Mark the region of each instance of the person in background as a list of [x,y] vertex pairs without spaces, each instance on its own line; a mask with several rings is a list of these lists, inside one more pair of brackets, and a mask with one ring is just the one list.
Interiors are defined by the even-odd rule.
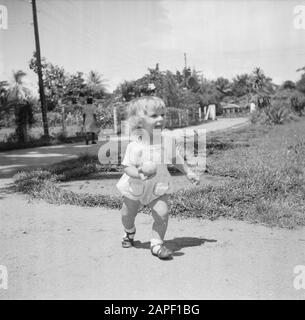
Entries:
[[89,143],[90,137],[91,135],[92,144],[96,144],[95,139],[95,134],[97,134],[99,130],[97,123],[96,111],[96,107],[93,103],[93,98],[89,97],[88,99],[87,97],[87,102],[84,108],[83,119],[83,125],[85,133],[85,137],[86,145],[90,144]]

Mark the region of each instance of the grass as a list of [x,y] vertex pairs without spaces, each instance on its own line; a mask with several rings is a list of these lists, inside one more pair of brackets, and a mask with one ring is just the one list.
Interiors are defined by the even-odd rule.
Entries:
[[19,149],[32,148],[36,147],[56,145],[66,143],[74,143],[84,141],[84,137],[80,134],[77,133],[78,127],[76,126],[68,126],[66,132],[66,136],[61,134],[62,127],[49,127],[50,138],[46,140],[43,136],[43,129],[39,127],[40,128],[32,128],[29,132],[29,141],[27,142],[9,141],[11,140],[5,141],[5,137],[13,134],[15,130],[11,128],[2,128],[0,131],[0,151],[6,151]]
[[[222,217],[247,221],[272,226],[287,228],[293,228],[305,225],[305,119],[297,122],[271,127],[255,125],[227,131],[222,133],[216,132],[207,136],[207,167],[209,174],[217,176],[232,177],[225,184],[218,186],[202,186],[173,193],[170,198],[171,215],[187,218],[189,217],[215,219]],[[96,157],[84,155],[79,159],[68,161],[52,166],[48,170],[40,171],[24,172],[15,176],[15,180],[18,190],[27,193],[36,198],[44,199],[51,203],[87,206],[104,206],[108,208],[118,208],[122,205],[120,198],[101,195],[79,194],[59,188],[56,182],[79,178],[83,176],[100,177],[112,171],[120,172],[123,168],[114,166],[110,167],[100,165]]]
[[[43,129],[43,127],[33,127],[29,129],[29,135],[34,139],[39,139],[44,134]],[[0,140],[1,142],[6,141],[4,140],[15,132],[15,128],[1,128],[0,131]],[[69,137],[75,136],[77,132],[81,131],[80,130],[80,126],[74,125],[67,125],[66,128],[66,135]],[[59,135],[62,131],[62,126],[50,126],[49,128],[49,132],[51,136],[55,136]]]

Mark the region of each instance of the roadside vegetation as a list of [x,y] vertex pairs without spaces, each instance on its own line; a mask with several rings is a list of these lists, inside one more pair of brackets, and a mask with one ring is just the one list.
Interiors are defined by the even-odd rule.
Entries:
[[[251,125],[240,129],[223,132],[211,133],[207,138],[207,173],[227,178],[225,184],[218,186],[203,186],[174,193],[171,197],[171,214],[176,216],[215,219],[219,217],[233,218],[275,226],[291,228],[305,225],[304,211],[305,125],[305,67],[296,70],[301,73],[301,78],[296,82],[288,80],[277,86],[260,68],[255,68],[252,72],[238,75],[231,80],[221,77],[214,80],[206,79],[201,72],[186,66],[180,71],[161,71],[158,63],[138,80],[121,82],[113,93],[108,93],[101,73],[91,70],[86,77],[81,71],[69,75],[62,66],[55,65],[43,58],[42,64],[49,121],[55,127],[65,127],[66,122],[70,120],[70,125],[80,127],[82,120],[82,107],[88,97],[93,97],[97,105],[97,116],[101,129],[114,128],[113,118],[117,118],[119,124],[125,115],[126,103],[137,96],[153,94],[159,96],[166,102],[170,128],[187,126],[201,123],[206,105],[215,104],[217,116],[231,116],[230,105],[237,105],[238,112],[232,116],[249,114]],[[122,168],[118,166],[107,166],[99,164],[97,157],[84,155],[78,159],[51,166],[47,169],[19,173],[15,178],[17,190],[24,192],[35,198],[46,200],[51,203],[87,206],[104,206],[110,208],[120,208],[121,198],[103,195],[77,194],[59,187],[59,182],[83,178],[98,178],[103,179],[122,172]],[[8,137],[7,142],[0,143],[0,151],[12,148],[53,144],[60,142],[68,142],[66,132],[59,132],[53,140],[49,137],[33,138],[29,136],[29,128],[35,126],[42,127],[39,102],[28,89],[23,80],[25,72],[19,70],[15,73],[11,83],[4,81],[0,82],[0,127],[8,128],[15,127],[15,133]],[[29,64],[30,69],[37,73],[35,52]],[[76,132],[74,137],[70,138],[71,142],[82,138],[81,132]],[[254,104],[256,108],[250,115],[249,110]],[[174,169],[170,168],[171,173],[176,173]]]
[[[185,218],[193,217],[197,218],[216,219],[221,217],[242,220],[272,226],[291,228],[305,225],[305,119],[294,122],[289,122],[284,125],[267,126],[257,125],[252,125],[238,129],[232,129],[223,133],[213,133],[207,137],[207,173],[217,176],[228,177],[228,181],[219,186],[202,186],[180,191],[172,195],[170,199],[172,215]],[[37,170],[30,172],[23,172],[15,176],[15,181],[18,191],[24,192],[37,199],[43,199],[51,203],[85,206],[100,206],[114,209],[121,207],[121,198],[105,195],[94,195],[72,192],[59,187],[58,182],[83,178],[98,178],[102,179],[114,173],[121,173],[123,168],[116,166],[107,166],[99,164],[97,157],[84,155],[78,159],[66,161],[52,166],[47,170]]]

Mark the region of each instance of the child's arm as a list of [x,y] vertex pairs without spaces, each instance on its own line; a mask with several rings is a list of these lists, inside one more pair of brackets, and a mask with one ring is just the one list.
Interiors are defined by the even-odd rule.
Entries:
[[129,177],[143,180],[141,175],[143,175],[143,174],[139,172],[138,168],[137,168],[134,166],[125,166],[124,171]]
[[198,185],[200,184],[200,180],[198,176],[192,171],[186,163],[182,163],[184,164],[174,164],[175,167],[181,172],[186,175],[186,176],[190,182],[194,183],[194,184]]
[[[174,166],[181,172],[186,175],[187,179],[192,183],[196,185],[199,185],[200,183],[200,177],[193,172],[187,164],[184,159],[179,152],[179,148],[176,148],[176,153],[174,159]],[[175,140],[174,143],[175,144],[176,144]]]
[[153,177],[156,174],[150,175],[152,176],[147,176],[142,173],[141,168],[138,168],[134,166],[125,166],[124,171],[127,175],[131,177],[131,178],[140,179],[144,181]]
[[142,150],[138,148],[136,144],[130,142],[127,146],[126,152],[122,164],[124,167],[124,171],[129,177],[137,179],[142,179],[140,180],[144,181],[151,178],[155,176],[156,173],[148,176],[143,173],[142,171],[142,167],[140,167],[142,152]]

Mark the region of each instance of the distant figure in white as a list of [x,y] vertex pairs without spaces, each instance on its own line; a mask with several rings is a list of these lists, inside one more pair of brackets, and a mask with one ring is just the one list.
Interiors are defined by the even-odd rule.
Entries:
[[89,143],[90,137],[91,135],[92,144],[96,144],[95,140],[95,136],[99,131],[99,129],[97,123],[96,111],[96,107],[93,103],[93,98],[87,98],[87,103],[84,108],[83,119],[83,125],[85,133],[85,137],[86,145],[90,144]]
[[250,103],[250,113],[253,113],[256,109],[255,103],[251,102],[253,103]]

